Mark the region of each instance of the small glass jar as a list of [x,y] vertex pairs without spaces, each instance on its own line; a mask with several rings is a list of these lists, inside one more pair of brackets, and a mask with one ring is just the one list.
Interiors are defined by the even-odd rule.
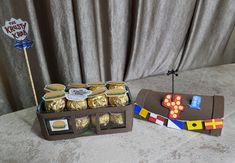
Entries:
[[110,105],[113,106],[126,106],[129,102],[129,98],[127,94],[127,91],[122,89],[112,89],[107,91],[106,90],[106,94],[108,98],[109,102]]
[[101,82],[91,82],[93,83],[88,83],[89,90],[93,91],[101,89],[102,90],[106,90],[107,89],[105,85],[105,83]]
[[61,91],[51,91],[53,92],[49,92],[44,95],[43,98],[45,102],[45,108],[46,112],[60,112],[64,111],[65,105],[66,104],[65,97],[65,93]]
[[45,93],[53,91],[60,91],[64,92],[66,87],[64,86],[66,85],[60,84],[54,83],[56,84],[49,84],[44,87],[44,89]]
[[108,99],[105,94],[105,90],[99,89],[98,90],[91,92],[93,93],[89,95],[88,98],[88,104],[89,108],[93,108],[91,109],[98,108],[108,106]]
[[67,99],[66,107],[67,109],[72,111],[73,110],[83,110],[87,109],[87,100],[86,99],[77,101],[73,100],[69,100]]
[[107,86],[109,90],[114,89],[121,89],[126,90],[126,83],[124,82],[119,82],[109,81],[111,82],[107,82]]

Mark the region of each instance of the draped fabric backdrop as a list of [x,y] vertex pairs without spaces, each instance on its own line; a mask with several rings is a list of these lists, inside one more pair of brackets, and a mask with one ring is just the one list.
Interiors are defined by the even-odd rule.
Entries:
[[[12,17],[21,19],[29,22],[30,37],[34,42],[34,46],[28,50],[29,59],[38,96],[39,99],[43,94],[43,88],[45,84],[52,83],[64,83],[62,84],[96,81],[119,80],[129,80],[141,78],[148,76],[166,73],[169,68],[179,68],[179,70],[185,70],[208,66],[234,62],[231,56],[225,55],[224,51],[234,27],[235,21],[235,0],[130,0],[66,0],[62,1],[54,0],[0,0],[0,22],[1,26]],[[9,38],[1,30],[0,35],[0,67],[0,114],[10,112],[35,105],[30,84],[23,52],[24,51],[13,48],[14,41]]]

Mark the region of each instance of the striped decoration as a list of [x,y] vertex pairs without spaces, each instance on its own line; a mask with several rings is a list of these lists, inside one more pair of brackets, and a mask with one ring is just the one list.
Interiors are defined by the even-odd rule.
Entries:
[[145,119],[150,122],[155,123],[162,126],[164,125],[170,128],[173,128],[181,130],[181,129],[190,130],[202,130],[206,129],[207,130],[211,130],[216,129],[223,128],[223,119],[221,118],[205,120],[184,120],[170,119],[161,115],[151,112],[137,104],[135,104],[134,109],[134,113]]

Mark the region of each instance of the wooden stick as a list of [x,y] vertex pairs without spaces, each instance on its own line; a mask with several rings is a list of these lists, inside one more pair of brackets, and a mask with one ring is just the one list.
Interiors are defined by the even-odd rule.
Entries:
[[37,106],[38,104],[38,103],[35,89],[33,80],[31,71],[28,59],[28,57],[27,53],[26,48],[23,48],[26,62],[27,64],[28,71],[30,79],[31,85],[33,92],[35,103]]

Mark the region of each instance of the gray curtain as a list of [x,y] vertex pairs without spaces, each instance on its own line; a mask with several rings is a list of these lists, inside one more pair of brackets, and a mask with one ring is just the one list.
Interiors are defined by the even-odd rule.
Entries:
[[[174,68],[179,68],[179,70],[185,70],[208,66],[217,65],[225,63],[233,63],[233,59],[228,60],[225,58],[232,58],[229,53],[223,53],[235,25],[235,0],[229,0],[120,0],[68,0],[64,1],[52,0],[0,0],[0,22],[1,26],[12,17],[28,21],[30,25],[30,37],[34,42],[34,46],[28,50],[28,53],[38,98],[43,95],[43,88],[45,84],[56,82],[66,84],[76,82],[104,81],[109,80],[131,80],[164,73],[169,69]],[[33,106],[34,102],[24,57],[22,50],[15,49],[13,46],[14,42],[10,40],[1,30],[0,35],[0,56],[0,114]]]

